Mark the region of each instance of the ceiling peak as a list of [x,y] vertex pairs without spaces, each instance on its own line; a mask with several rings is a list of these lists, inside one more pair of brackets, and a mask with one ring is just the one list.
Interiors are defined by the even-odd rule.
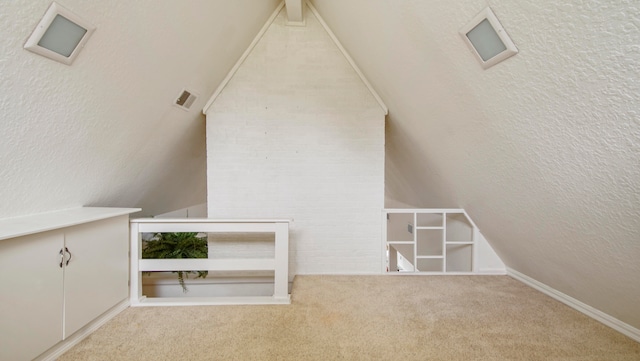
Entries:
[[303,0],[285,0],[285,4],[287,13],[287,25],[294,26],[305,26],[305,22],[303,8]]

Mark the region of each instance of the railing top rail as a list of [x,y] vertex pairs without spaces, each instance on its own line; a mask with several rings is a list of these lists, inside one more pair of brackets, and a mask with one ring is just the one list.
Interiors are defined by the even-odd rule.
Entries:
[[293,221],[289,219],[225,219],[203,218],[139,218],[137,219],[131,219],[130,222],[133,223],[192,223],[196,224],[201,223],[215,224],[224,223],[246,223],[244,224],[253,223],[289,223]]
[[447,208],[384,208],[383,211],[387,213],[465,213],[465,209]]

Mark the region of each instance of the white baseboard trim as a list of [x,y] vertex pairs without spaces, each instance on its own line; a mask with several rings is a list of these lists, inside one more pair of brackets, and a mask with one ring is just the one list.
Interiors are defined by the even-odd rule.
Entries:
[[477,273],[477,274],[482,275],[507,275],[507,273],[506,269],[502,268],[480,268]]
[[79,343],[107,322],[130,306],[129,299],[127,298],[109,310],[87,325],[79,330],[69,337],[55,345],[44,353],[37,357],[34,361],[54,361],[64,353]]
[[507,275],[555,299],[601,323],[629,337],[640,343],[640,330],[613,317],[557,290],[530,277],[507,267]]

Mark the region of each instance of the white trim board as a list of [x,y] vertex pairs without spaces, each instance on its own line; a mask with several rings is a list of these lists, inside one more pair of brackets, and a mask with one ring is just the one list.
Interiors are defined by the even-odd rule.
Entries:
[[505,269],[495,268],[479,268],[478,273],[477,271],[476,275],[507,275],[507,271]]
[[[202,110],[203,114],[206,114],[217,98],[230,81],[252,51],[264,35],[285,5],[285,1],[283,0],[266,22],[262,28],[240,58],[227,75],[214,92]],[[314,7],[307,1],[304,2],[312,12],[332,40],[367,88],[383,110],[386,116],[389,109],[358,67],[355,62],[346,51],[337,38]]]
[[629,337],[640,343],[640,330],[613,317],[557,290],[530,277],[510,268],[507,268],[507,275],[545,294],[588,316],[597,321]]

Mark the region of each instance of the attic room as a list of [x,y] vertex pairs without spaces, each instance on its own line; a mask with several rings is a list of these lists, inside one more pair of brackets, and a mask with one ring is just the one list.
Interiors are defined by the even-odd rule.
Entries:
[[[640,122],[640,47],[640,5],[626,0],[559,3],[546,0],[526,4],[503,1],[264,0],[88,3],[77,0],[56,1],[62,11],[90,34],[68,64],[26,49],[52,5],[51,0],[8,1],[0,12],[0,65],[3,136],[0,145],[0,266],[2,333],[0,360],[357,359],[640,359]],[[265,292],[284,304],[221,305],[191,304],[185,307],[143,307],[139,235],[171,218],[175,226],[203,219],[225,226],[188,231],[209,233],[254,219],[246,228],[260,236],[235,243],[209,235],[209,256],[245,252],[255,263],[227,262],[233,269],[274,270]],[[467,27],[489,7],[518,51],[497,64],[483,64],[466,42]],[[420,255],[418,241],[420,233],[437,234],[443,256]],[[449,272],[447,253],[455,248],[469,249],[462,272]],[[220,292],[262,285],[262,275],[238,283],[218,281]],[[450,224],[464,224],[473,242],[449,242]],[[214,282],[216,274],[189,280],[190,295],[198,295],[200,282]],[[92,237],[124,246],[100,248],[82,240]],[[390,240],[396,227],[408,239]],[[253,258],[275,252],[273,262]],[[47,253],[36,252],[35,244],[47,248]],[[273,238],[259,238],[275,229]],[[245,249],[258,243],[257,253]]]

